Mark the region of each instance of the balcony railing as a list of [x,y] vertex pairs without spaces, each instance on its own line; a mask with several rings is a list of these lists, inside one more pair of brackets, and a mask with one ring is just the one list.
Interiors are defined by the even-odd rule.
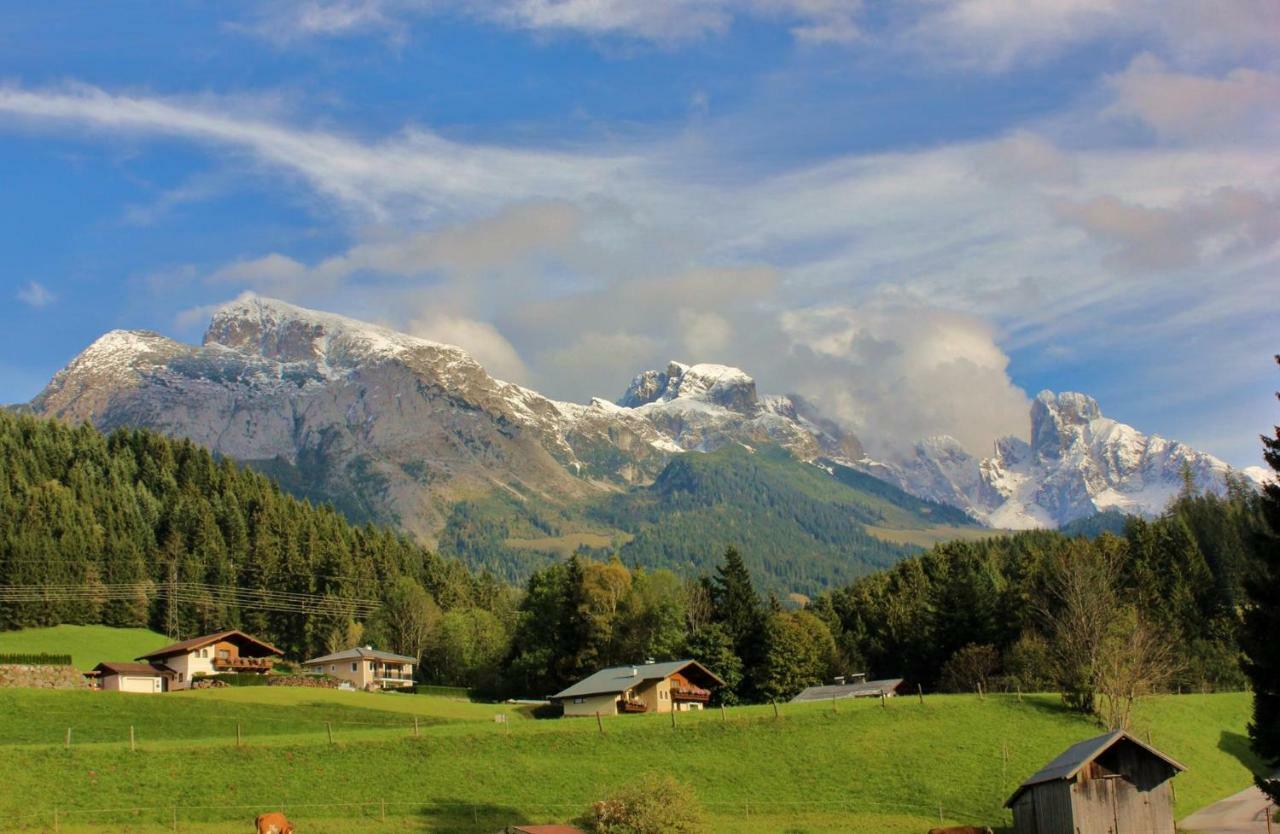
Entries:
[[647,706],[643,701],[624,699],[620,699],[618,703],[620,712],[625,713],[642,713],[647,711]]
[[705,689],[689,686],[675,686],[673,685],[670,690],[672,700],[677,701],[685,701],[708,702],[711,696],[711,692]]
[[226,671],[270,671],[275,661],[271,658],[237,658],[214,658],[211,663],[215,669]]

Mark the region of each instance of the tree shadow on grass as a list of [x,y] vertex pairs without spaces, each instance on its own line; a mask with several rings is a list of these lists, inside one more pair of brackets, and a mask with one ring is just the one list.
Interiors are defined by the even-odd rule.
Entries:
[[1255,775],[1263,775],[1267,770],[1263,761],[1252,751],[1248,737],[1242,734],[1227,731],[1223,731],[1220,736],[1218,748],[1239,761]]
[[419,813],[420,817],[431,826],[431,830],[443,832],[456,832],[468,834],[491,834],[505,830],[507,826],[529,823],[528,815],[516,807],[497,803],[473,802],[455,800],[426,804]]

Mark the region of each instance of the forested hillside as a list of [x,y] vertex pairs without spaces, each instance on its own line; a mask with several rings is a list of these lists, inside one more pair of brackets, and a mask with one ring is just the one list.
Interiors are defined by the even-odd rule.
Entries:
[[[618,557],[554,559],[532,573],[523,592],[380,528],[351,526],[336,512],[288,497],[263,476],[183,442],[144,431],[121,431],[105,437],[92,429],[0,413],[0,628],[88,622],[176,631],[182,636],[238,625],[280,645],[293,658],[367,641],[422,658],[421,675],[429,682],[465,685],[496,694],[544,696],[600,666],[689,656],[703,661],[729,682],[725,700],[782,699],[842,671],[901,677],[930,689],[1051,688],[1074,694],[1085,707],[1108,685],[1153,689],[1242,686],[1237,635],[1242,589],[1258,541],[1259,497],[1237,482],[1225,498],[1188,490],[1157,520],[1129,519],[1122,536],[1072,537],[1050,531],[939,545],[797,607],[767,593],[769,575],[731,547],[774,548],[795,570],[832,571],[834,560],[812,559],[827,530],[889,520],[907,509],[867,494],[852,504],[849,490],[818,469],[769,452],[690,456],[664,474],[642,502],[619,501],[596,510],[619,526],[667,523],[667,534],[639,532],[633,542],[662,542],[681,571],[625,565],[631,544]],[[773,467],[803,466],[813,478],[789,477],[791,499],[733,511],[728,502],[770,479]],[[731,549],[680,560],[679,537],[700,527],[701,537],[722,539]],[[1104,666],[1109,646],[1148,664]],[[750,530],[772,531],[753,542]]]
[[[394,610],[424,599],[443,609],[510,611],[510,589],[490,577],[474,576],[458,563],[441,559],[387,529],[352,526],[329,507],[318,507],[286,495],[266,477],[214,456],[202,448],[146,431],[119,430],[108,437],[87,426],[71,428],[58,422],[0,412],[0,594],[0,629],[82,622],[151,627],[162,632],[173,626],[182,637],[236,625],[262,635],[296,658],[357,639],[362,631],[384,635],[394,627],[373,609]],[[14,589],[45,588],[37,600]]]

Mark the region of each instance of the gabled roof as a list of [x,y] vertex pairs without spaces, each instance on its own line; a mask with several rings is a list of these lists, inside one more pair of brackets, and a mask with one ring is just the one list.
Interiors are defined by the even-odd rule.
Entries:
[[1096,759],[1120,741],[1126,740],[1166,763],[1177,771],[1186,771],[1185,767],[1175,760],[1124,731],[1113,731],[1102,735],[1082,741],[1070,747],[1022,783],[1006,803],[1004,807],[1010,807],[1025,790],[1036,785],[1054,781],[1073,779],[1088,764]]
[[551,700],[604,694],[621,693],[644,682],[665,679],[690,667],[694,667],[720,685],[724,685],[724,681],[695,660],[679,660],[659,663],[647,663],[630,666],[613,667],[601,670],[552,696]]
[[838,699],[873,696],[895,692],[903,684],[903,679],[883,679],[885,680],[866,681],[855,683],[824,685],[808,687],[792,698],[792,702],[821,701],[828,701],[834,698]]
[[283,656],[283,651],[267,643],[241,631],[233,629],[193,638],[173,644],[151,652],[135,659],[142,660],[161,659],[190,652],[213,644],[229,638],[237,638],[252,644],[265,651],[264,653]]
[[101,662],[92,671],[102,674],[129,675],[141,675],[170,677],[174,674],[170,670],[143,663],[127,662]]
[[417,659],[411,657],[373,649],[368,647],[358,647],[304,661],[303,665],[313,665],[340,661],[360,659],[368,659],[387,660],[405,663],[417,664]]

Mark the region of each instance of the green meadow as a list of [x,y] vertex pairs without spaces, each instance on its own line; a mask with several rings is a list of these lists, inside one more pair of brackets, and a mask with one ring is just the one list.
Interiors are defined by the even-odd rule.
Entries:
[[64,625],[43,628],[33,628],[14,631],[0,631],[0,654],[23,653],[71,654],[74,666],[87,671],[103,661],[131,661],[143,654],[173,642],[164,635],[142,628],[115,628],[97,625]]
[[[693,788],[709,814],[713,832],[915,832],[939,823],[1008,825],[1002,802],[1021,780],[1074,741],[1101,731],[1092,721],[1063,709],[1055,695],[944,696],[820,704],[744,707],[670,716],[644,715],[604,719],[602,732],[593,719],[534,720],[517,708],[428,696],[249,687],[160,695],[0,689],[0,817],[11,830],[46,830],[73,831],[249,831],[255,813],[284,807],[301,832],[354,832],[385,820],[404,831],[493,832],[512,822],[569,820],[606,793],[647,771],[666,771]],[[1248,785],[1257,762],[1247,753],[1248,694],[1158,696],[1139,706],[1136,731],[1190,768],[1175,782],[1179,817]]]

